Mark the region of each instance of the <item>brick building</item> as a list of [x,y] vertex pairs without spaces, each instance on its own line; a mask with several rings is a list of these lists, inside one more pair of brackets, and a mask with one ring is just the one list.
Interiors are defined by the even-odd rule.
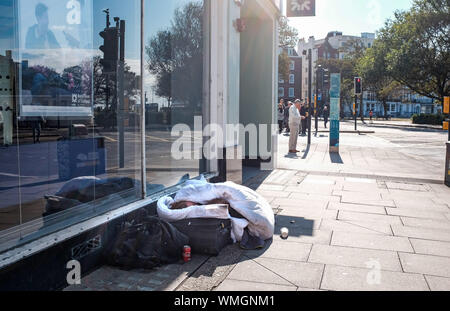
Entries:
[[290,61],[290,69],[289,78],[286,82],[284,79],[280,78],[278,84],[278,95],[279,99],[284,99],[286,103],[288,101],[292,101],[296,99],[302,99],[302,59],[294,49],[290,48],[285,50],[288,54]]

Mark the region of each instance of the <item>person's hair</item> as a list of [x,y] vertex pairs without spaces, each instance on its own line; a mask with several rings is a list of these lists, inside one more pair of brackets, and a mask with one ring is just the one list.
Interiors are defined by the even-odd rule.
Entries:
[[42,17],[44,13],[48,11],[48,7],[44,4],[43,3],[39,3],[36,5],[35,12],[35,16],[38,17]]

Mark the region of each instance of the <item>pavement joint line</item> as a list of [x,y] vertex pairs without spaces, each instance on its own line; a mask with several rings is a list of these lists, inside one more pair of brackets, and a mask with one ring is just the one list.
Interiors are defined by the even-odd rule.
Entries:
[[[383,232],[378,231],[370,228],[364,227],[364,226],[352,223],[349,221],[341,220],[337,219],[337,221],[341,222],[346,223],[355,227],[363,228],[364,229],[380,234],[384,236],[395,236],[393,235],[389,235]],[[391,230],[392,232],[392,227]]]
[[[244,255],[245,254],[241,254],[241,255],[235,264],[231,265],[230,267],[219,280],[217,280],[211,289],[211,291],[213,291],[221,285],[227,278],[230,274],[241,261],[241,260]],[[236,280],[234,281],[238,281],[240,280]],[[230,280],[232,280],[231,278]]]
[[424,280],[425,278],[425,283],[426,283],[428,288],[429,288],[430,291],[432,291],[431,286],[429,284],[428,280],[426,276],[428,275],[424,274],[423,273]]
[[[246,255],[243,256],[248,258],[246,259],[248,259],[253,262],[267,270],[278,276],[290,284],[296,287],[298,286],[277,273],[266,267],[253,259],[250,258]],[[297,264],[297,261],[285,260],[283,261],[296,262]]]
[[192,273],[188,273],[184,279],[172,290],[174,291],[178,291],[179,288],[184,285],[186,281],[200,269],[205,263],[211,259],[211,256],[208,256]]
[[[243,283],[243,282],[252,283],[262,284],[267,285],[267,284],[279,286],[295,287],[297,291],[300,287],[296,285],[289,286],[291,285],[285,285],[274,283],[265,282],[255,281],[241,280],[230,278],[226,279],[229,280],[230,280]],[[301,287],[303,288],[310,289],[315,289],[313,288]],[[217,286],[218,287],[221,285]]]
[[339,172],[314,171],[302,170],[297,170],[282,168],[277,168],[276,170],[298,171],[309,175],[316,176],[344,177],[359,178],[373,179],[383,181],[394,181],[406,183],[417,183],[434,184],[445,185],[443,180],[430,179],[422,178],[416,178],[396,176],[380,175],[360,173],[346,173],[341,171]]

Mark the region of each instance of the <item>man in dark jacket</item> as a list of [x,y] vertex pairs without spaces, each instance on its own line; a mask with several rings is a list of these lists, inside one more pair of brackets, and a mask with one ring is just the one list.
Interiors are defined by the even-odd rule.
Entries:
[[327,124],[329,120],[329,112],[327,104],[326,106],[325,104],[323,112],[324,124],[325,128],[327,128]]

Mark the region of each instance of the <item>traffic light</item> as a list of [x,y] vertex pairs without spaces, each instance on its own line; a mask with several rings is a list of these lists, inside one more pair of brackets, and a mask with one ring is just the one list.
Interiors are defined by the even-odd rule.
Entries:
[[362,79],[359,77],[355,77],[354,81],[354,85],[355,95],[361,95],[362,93]]
[[104,43],[99,49],[104,53],[104,57],[100,61],[103,67],[105,73],[109,73],[116,72],[116,68],[118,59],[119,39],[118,33],[118,29],[114,27],[115,28],[105,28],[104,31],[100,32],[100,36],[104,39]]

